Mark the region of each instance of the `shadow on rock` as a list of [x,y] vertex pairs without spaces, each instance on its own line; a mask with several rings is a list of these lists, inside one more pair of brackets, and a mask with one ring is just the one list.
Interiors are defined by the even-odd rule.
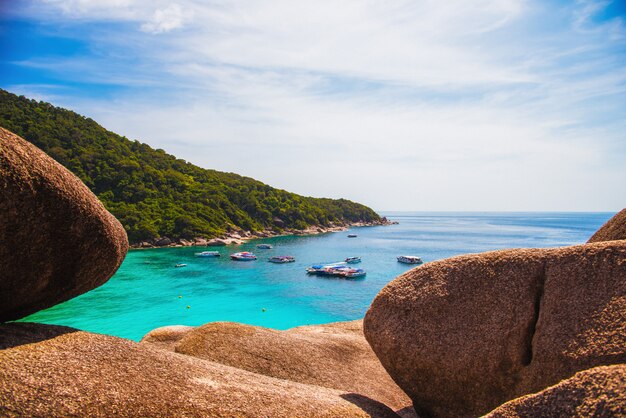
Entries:
[[340,397],[349,402],[355,405],[373,417],[397,417],[399,416],[388,407],[382,403],[372,399],[366,396],[355,393],[348,393],[340,395]]
[[79,331],[79,330],[70,327],[23,322],[25,323],[10,323],[0,324],[0,350],[43,341],[55,338],[61,335]]

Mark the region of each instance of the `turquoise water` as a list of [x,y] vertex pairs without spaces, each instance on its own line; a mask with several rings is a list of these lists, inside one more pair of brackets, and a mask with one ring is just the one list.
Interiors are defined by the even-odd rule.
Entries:
[[[223,256],[219,258],[197,258],[194,253],[206,249],[197,247],[138,250],[130,251],[118,272],[104,285],[69,301],[28,317],[23,320],[70,326],[89,331],[138,340],[149,331],[160,326],[179,324],[198,325],[213,321],[234,321],[279,329],[308,324],[316,324],[361,318],[377,293],[388,282],[412,267],[396,262],[396,255],[418,255],[426,262],[461,254],[516,247],[552,247],[584,243],[612,214],[608,213],[409,213],[392,212],[383,214],[401,224],[390,226],[355,228],[345,232],[299,237],[279,237],[249,242],[241,246],[216,248]],[[313,264],[340,261],[355,254],[364,260],[357,266],[368,271],[364,279],[347,280],[306,275],[305,268]],[[234,262],[227,257],[232,251],[254,251],[260,259],[250,262]],[[266,261],[272,255],[295,255],[296,263],[274,264]],[[275,248],[268,250],[255,249],[259,242],[271,243]],[[358,238],[347,238],[348,232],[358,234]],[[186,263],[187,267],[175,268],[176,263]]]

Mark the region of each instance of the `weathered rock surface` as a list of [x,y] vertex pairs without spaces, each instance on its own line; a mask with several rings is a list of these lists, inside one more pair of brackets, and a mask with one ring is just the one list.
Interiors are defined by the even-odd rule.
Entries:
[[588,243],[617,240],[626,240],[626,207],[610,219],[597,231],[596,231],[588,241]]
[[205,244],[208,246],[225,246],[227,245],[226,241],[219,239],[211,239]]
[[487,418],[543,417],[626,417],[626,365],[603,366],[580,372],[554,386],[548,388],[536,394],[525,396],[506,403],[488,414]]
[[195,327],[180,325],[172,325],[158,328],[151,331],[142,338],[141,343],[174,352],[177,344],[181,339],[189,334]]
[[511,399],[546,388],[584,368],[626,362],[626,240],[554,249],[531,249],[509,250],[457,257],[427,264],[409,271],[387,285],[374,300],[364,320],[365,335],[388,372],[413,400],[417,411],[438,416],[474,416],[482,414]]
[[173,243],[171,239],[167,237],[162,237],[154,240],[154,245],[159,247],[164,246],[168,246],[172,244]]
[[315,326],[304,326],[282,331],[235,323],[225,322],[209,323],[194,329],[165,327],[154,330],[141,339],[143,344],[152,344],[184,354],[239,368],[272,377],[356,393],[383,403],[405,416],[414,415],[410,400],[393,381],[381,365],[365,339],[362,330],[362,320]]
[[0,128],[0,270],[0,322],[19,318],[64,301],[97,287],[107,281],[118,268],[128,249],[127,236],[122,226],[102,205],[89,189],[75,176],[32,144],[4,129]]
[[390,417],[397,416],[388,408],[362,395],[272,378],[197,358],[174,353],[110,336],[88,333],[68,328],[36,324],[12,323],[0,325],[0,346],[8,347],[0,352],[0,416],[39,416],[54,417],[77,416],[108,416],[131,417],[142,416],[231,417],[235,416],[364,417],[371,416]]

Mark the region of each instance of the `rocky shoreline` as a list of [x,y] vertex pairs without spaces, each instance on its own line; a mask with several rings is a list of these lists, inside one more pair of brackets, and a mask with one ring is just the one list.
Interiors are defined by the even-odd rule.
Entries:
[[209,238],[203,237],[197,237],[193,239],[171,239],[168,237],[160,237],[131,244],[130,249],[137,249],[198,246],[217,247],[231,245],[240,245],[251,240],[281,236],[300,235],[314,235],[335,232],[346,231],[348,228],[357,227],[385,226],[398,224],[398,222],[389,220],[383,216],[380,221],[361,221],[345,223],[337,223],[326,226],[311,226],[305,229],[298,229],[286,228],[279,231],[271,229],[266,229],[262,231],[257,231],[239,230],[227,233],[218,237]]

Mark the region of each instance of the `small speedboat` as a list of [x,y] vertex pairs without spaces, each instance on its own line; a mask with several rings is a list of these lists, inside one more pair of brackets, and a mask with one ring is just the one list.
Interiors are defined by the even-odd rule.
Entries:
[[421,258],[416,256],[408,256],[404,255],[406,256],[398,256],[397,259],[398,262],[408,264],[422,264],[423,262]]
[[188,265],[183,263],[179,263],[175,265],[176,268],[185,267]]
[[350,238],[356,238],[357,236],[357,234],[348,234],[347,237]]
[[274,263],[284,263],[295,262],[295,257],[293,256],[274,256],[268,259],[270,260],[267,261]]
[[257,259],[256,255],[252,253],[248,252],[237,252],[239,253],[234,253],[230,255],[231,260],[242,261],[252,261]]
[[204,252],[196,253],[195,252],[195,256],[200,257],[219,257],[222,255],[217,251],[202,251]]
[[349,264],[361,263],[361,258],[357,256],[353,256],[355,257],[349,257],[345,259],[345,262]]
[[271,249],[273,248],[272,245],[268,244],[258,244],[256,247],[256,248],[261,249]]

